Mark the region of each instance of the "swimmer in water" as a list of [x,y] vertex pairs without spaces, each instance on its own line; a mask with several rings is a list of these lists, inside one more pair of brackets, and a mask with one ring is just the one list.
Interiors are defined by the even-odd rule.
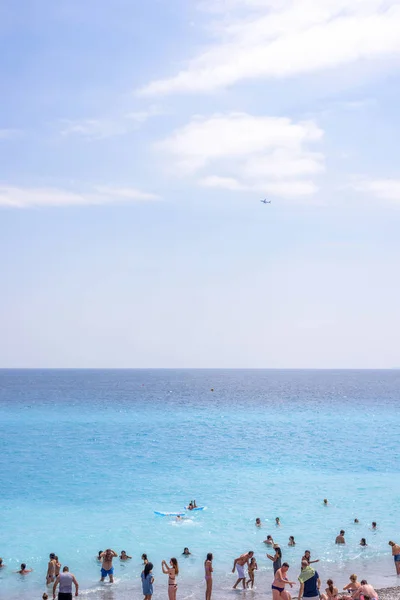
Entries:
[[3,560],[4,559],[0,558],[0,569],[3,568],[5,568],[6,565],[3,564]]
[[185,547],[183,552],[182,555],[186,556],[190,556],[191,554],[189,550],[189,548]]
[[274,545],[274,541],[271,535],[268,535],[266,539],[263,543],[264,543],[268,545],[272,546]]
[[360,542],[360,546],[364,546],[363,547],[367,546],[366,540],[365,538],[361,538]]
[[206,559],[204,563],[205,575],[206,587],[205,596],[205,600],[211,600],[212,588],[212,584],[213,580],[212,576],[213,570],[212,562],[213,558],[213,554],[212,553],[208,553],[206,557]]
[[356,524],[360,523],[359,522],[359,521],[356,517],[354,520],[355,525]]
[[275,525],[278,527],[282,526],[281,525],[280,518],[278,517],[276,517],[275,521]]
[[255,574],[255,570],[258,570],[258,566],[255,557],[252,557],[248,566],[248,574],[249,578],[247,582],[247,589],[249,586],[249,584],[251,584],[251,588],[252,590],[254,586]]
[[261,520],[260,518],[256,518],[256,519],[255,523],[256,527],[261,527],[262,525]]
[[294,546],[296,545],[295,541],[294,536],[290,536],[289,539],[288,546]]
[[325,498],[323,501],[324,505],[327,506],[328,504],[328,500]]
[[377,528],[377,524],[376,522],[372,522],[371,530],[372,528],[372,530],[376,530]]
[[32,572],[34,570],[32,569],[27,569],[25,563],[22,563],[20,567],[20,570],[16,571],[16,573],[22,575],[26,575]]
[[96,558],[97,561],[101,562],[102,560],[101,556],[103,552],[101,549],[99,552],[98,550],[98,556]]
[[127,554],[125,550],[123,550],[122,549],[121,554],[119,557],[121,561],[125,561],[133,558]]

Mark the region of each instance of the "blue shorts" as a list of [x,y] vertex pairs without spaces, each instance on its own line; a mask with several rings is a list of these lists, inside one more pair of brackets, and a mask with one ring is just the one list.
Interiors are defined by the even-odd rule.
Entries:
[[394,561],[396,562],[400,562],[400,554],[396,554],[398,555],[394,555]]
[[114,573],[114,567],[110,568],[112,569],[106,570],[103,568],[101,568],[101,577],[104,578],[108,575],[113,575]]

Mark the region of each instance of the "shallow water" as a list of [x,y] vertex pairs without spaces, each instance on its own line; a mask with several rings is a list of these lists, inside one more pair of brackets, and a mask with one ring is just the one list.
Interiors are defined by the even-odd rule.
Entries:
[[[0,553],[8,567],[0,571],[1,597],[41,598],[48,554],[53,551],[77,575],[83,594],[115,600],[140,595],[140,554],[146,551],[155,565],[155,599],[166,593],[166,583],[159,566],[161,559],[179,555],[187,545],[194,556],[182,561],[179,596],[200,598],[204,591],[202,566],[206,552],[214,552],[215,582],[219,597],[230,596],[234,578],[230,571],[233,558],[247,549],[255,549],[259,564],[257,592],[269,593],[273,563],[266,559],[263,541],[269,532],[282,546],[285,560],[292,564],[295,577],[303,551],[308,547],[321,561],[317,567],[324,582],[330,575],[343,584],[354,570],[377,586],[396,584],[388,539],[400,539],[398,524],[400,489],[398,450],[400,442],[400,371],[146,371],[0,371],[0,448],[2,515]],[[93,557],[107,547],[125,550],[134,557],[129,564],[116,564],[117,583],[112,590],[98,585],[99,569]],[[155,517],[153,510],[181,510],[191,497],[209,508],[179,523],[170,518]],[[12,573],[23,560],[35,571],[24,579]],[[333,542],[340,528],[346,529],[346,548],[338,548]],[[295,535],[297,547],[287,548],[288,535]],[[262,531],[253,526],[257,515],[264,521]],[[361,549],[357,543],[366,536],[369,548]],[[378,521],[378,532],[368,529],[372,520]],[[274,517],[280,516],[282,528],[275,528]],[[329,507],[323,507],[322,498],[329,498]]]

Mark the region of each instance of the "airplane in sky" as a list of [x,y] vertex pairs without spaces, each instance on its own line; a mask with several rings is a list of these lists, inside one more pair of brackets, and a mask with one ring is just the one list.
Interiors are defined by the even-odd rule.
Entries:
[[267,204],[271,204],[271,202],[273,201],[269,200],[263,199],[265,200],[261,200],[261,203]]

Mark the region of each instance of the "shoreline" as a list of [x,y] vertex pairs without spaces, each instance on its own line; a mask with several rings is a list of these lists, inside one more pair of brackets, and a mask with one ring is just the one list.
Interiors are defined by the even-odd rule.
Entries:
[[400,585],[397,586],[389,587],[378,589],[376,590],[379,596],[379,600],[398,600],[400,597]]

